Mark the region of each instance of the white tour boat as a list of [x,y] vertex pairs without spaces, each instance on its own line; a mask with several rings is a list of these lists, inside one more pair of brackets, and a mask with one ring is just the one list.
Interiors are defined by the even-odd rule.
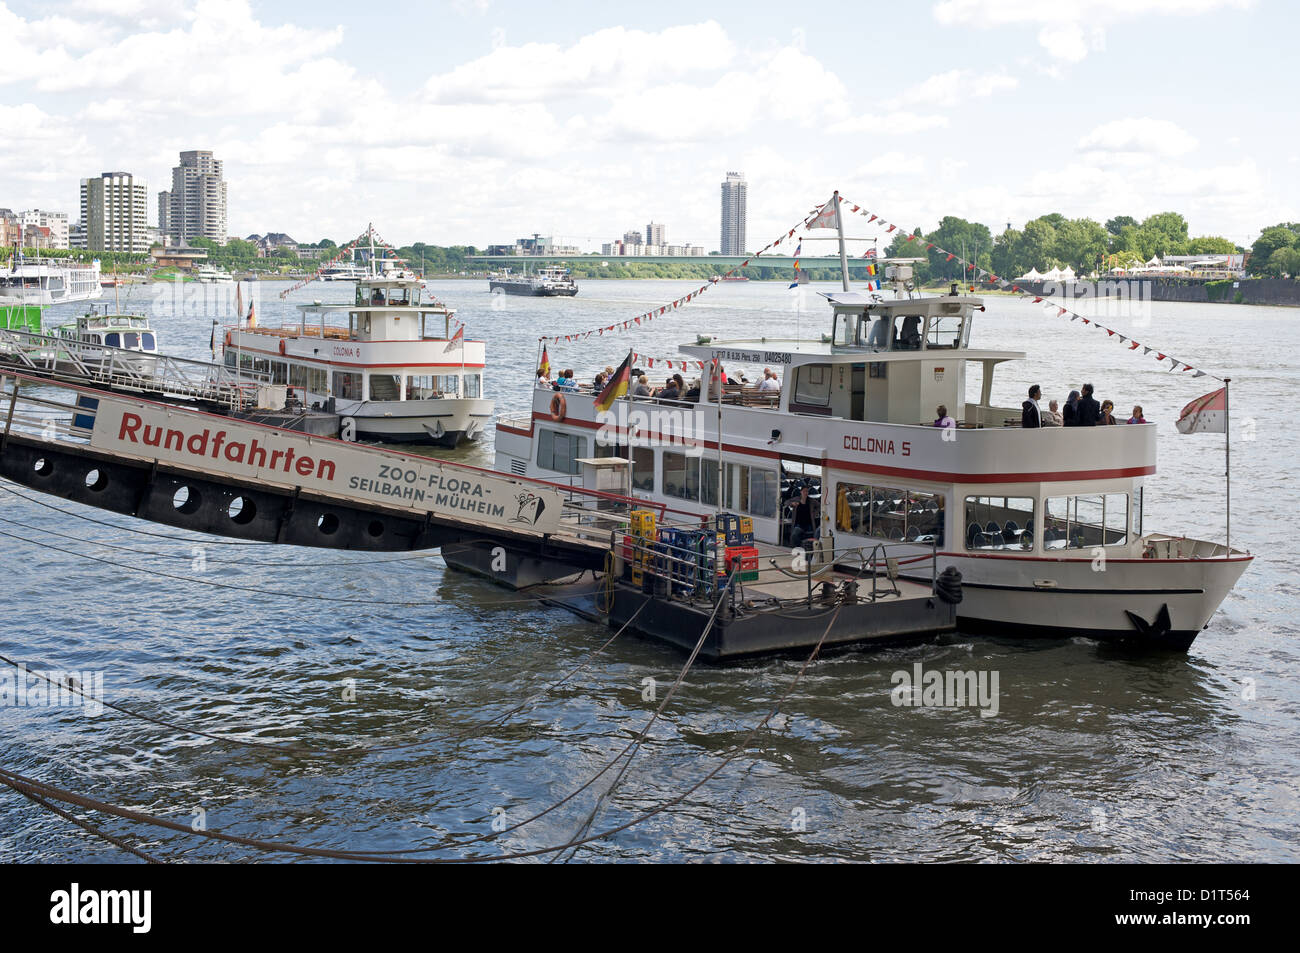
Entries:
[[217,266],[209,265],[203,265],[194,270],[193,278],[200,283],[217,283],[224,284],[233,282],[233,276],[227,271]]
[[[991,406],[993,378],[999,364],[1025,358],[1022,352],[971,347],[973,318],[985,308],[980,297],[958,294],[885,300],[883,295],[848,292],[829,294],[833,329],[828,343],[714,342],[679,349],[705,365],[704,401],[663,403],[647,398],[620,398],[607,415],[597,413],[594,393],[534,391],[531,413],[497,422],[496,469],[519,475],[565,481],[581,471],[584,457],[629,456],[632,495],[705,517],[722,509],[752,517],[755,539],[788,547],[799,543],[792,520],[801,485],[808,485],[814,514],[816,559],[885,542],[903,576],[910,562],[929,578],[931,552],[937,552],[939,573],[951,565],[962,573],[961,629],[995,635],[1117,639],[1185,650],[1206,625],[1253,557],[1220,543],[1153,531],[1144,525],[1144,484],[1156,471],[1156,425],[1021,429],[1021,409]],[[776,396],[726,384],[719,402],[713,361],[725,368],[770,366],[778,370],[783,387]],[[959,425],[940,429],[931,423],[932,411],[943,403]],[[980,399],[965,399],[969,366],[980,371]]]
[[14,305],[40,307],[100,298],[102,294],[100,261],[96,259],[89,264],[58,259],[18,259],[5,268],[0,268],[0,306]]
[[[331,407],[344,418],[344,434],[369,441],[430,443],[448,448],[479,437],[492,415],[493,403],[484,396],[485,343],[450,334],[453,311],[436,301],[422,302],[422,281],[401,272],[372,273],[358,281],[352,303],[300,305],[301,321],[288,327],[231,327],[224,336],[224,361],[228,366],[271,374],[272,384],[285,384],[309,406]],[[326,323],[328,316],[346,314],[346,325]]]

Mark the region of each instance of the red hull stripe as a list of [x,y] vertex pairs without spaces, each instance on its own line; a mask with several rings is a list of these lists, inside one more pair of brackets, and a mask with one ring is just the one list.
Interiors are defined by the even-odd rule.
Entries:
[[[868,464],[825,457],[821,464],[833,469],[908,478],[923,481],[964,484],[1035,482],[1052,482],[1087,479],[1112,479],[1151,475],[1157,471],[1154,466],[1115,468],[1103,470],[1020,472],[981,474],[957,473]],[[778,459],[797,455],[724,443],[722,451],[768,459]],[[598,423],[570,418],[564,423],[593,430],[601,428]],[[706,449],[717,449],[717,441],[700,440],[699,444]],[[533,420],[550,420],[546,415],[534,411]],[[657,432],[648,436],[662,440],[663,436]]]
[[432,363],[404,362],[380,364],[372,363],[356,363],[344,361],[335,361],[290,354],[281,355],[276,351],[271,351],[245,346],[239,346],[232,344],[229,349],[266,355],[278,359],[297,360],[307,364],[317,364],[358,369],[419,367],[484,368],[485,364],[450,362],[446,363],[438,362]]

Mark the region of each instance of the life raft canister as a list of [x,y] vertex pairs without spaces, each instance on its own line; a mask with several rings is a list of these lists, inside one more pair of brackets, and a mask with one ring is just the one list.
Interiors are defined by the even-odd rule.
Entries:
[[285,340],[281,339],[278,346],[279,352],[282,356],[286,354],[286,347]]
[[550,406],[550,415],[552,420],[558,422],[562,422],[565,418],[567,410],[567,403],[563,395],[556,393],[553,397]]

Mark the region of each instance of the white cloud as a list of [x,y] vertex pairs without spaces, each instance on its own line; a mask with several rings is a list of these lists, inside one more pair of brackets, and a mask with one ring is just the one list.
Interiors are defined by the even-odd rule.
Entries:
[[883,114],[868,113],[839,121],[827,127],[827,132],[835,134],[858,133],[864,132],[885,135],[903,135],[931,129],[946,127],[950,122],[946,116],[934,114],[922,114],[901,110],[896,110]]
[[1119,23],[1148,16],[1173,18],[1180,21],[1190,17],[1228,9],[1251,7],[1253,0],[1056,0],[1048,4],[1037,0],[943,0],[933,6],[933,16],[940,25],[989,29],[1020,25],[1039,26],[1038,40],[1043,47],[1062,60],[1073,63],[1083,60],[1090,50],[1104,50],[1106,28]]
[[904,102],[918,104],[941,105],[972,98],[985,98],[996,92],[1013,89],[1018,85],[1018,79],[1004,73],[978,73],[973,70],[954,69],[946,72],[933,75],[921,83],[905,91],[901,97]]
[[1104,153],[1133,153],[1154,156],[1176,156],[1185,154],[1197,148],[1197,140],[1176,124],[1168,120],[1143,117],[1120,119],[1101,124],[1078,141],[1079,148],[1097,150]]
[[584,94],[609,95],[646,87],[655,77],[676,78],[689,73],[726,67],[732,61],[736,51],[722,26],[713,20],[694,25],[671,27],[654,34],[617,26],[589,34],[566,48],[558,44],[528,43],[521,46],[500,45],[486,55],[451,69],[450,73],[432,76],[425,87],[429,99],[436,102],[538,102]]

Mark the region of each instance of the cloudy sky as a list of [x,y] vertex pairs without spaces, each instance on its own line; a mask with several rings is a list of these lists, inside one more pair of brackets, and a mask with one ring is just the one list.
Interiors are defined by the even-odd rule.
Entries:
[[179,150],[209,148],[225,161],[231,234],[284,230],[301,241],[354,236],[371,220],[389,241],[488,244],[539,231],[590,248],[652,220],[666,223],[668,241],[718,247],[718,185],[727,170],[743,170],[749,182],[749,246],[764,245],[834,189],[901,224],[932,228],[945,213],[984,221],[996,230],[1049,211],[1098,219],[1176,209],[1188,216],[1193,234],[1220,234],[1246,244],[1267,224],[1300,218],[1300,140],[1294,46],[1300,9],[1285,0],[956,0],[900,3],[543,2],[357,3],[226,0],[0,0],[0,207],[67,210],[75,220],[80,178],[121,169],[146,178],[153,193],[167,187]]

